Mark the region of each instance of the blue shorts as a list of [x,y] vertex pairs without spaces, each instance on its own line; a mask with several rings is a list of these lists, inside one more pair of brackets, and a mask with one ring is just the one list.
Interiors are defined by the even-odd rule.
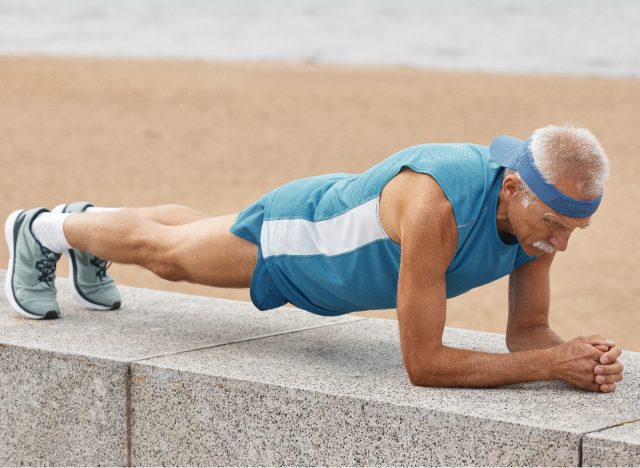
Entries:
[[270,192],[240,212],[230,230],[231,233],[239,237],[257,245],[258,249],[258,256],[250,286],[250,296],[253,304],[260,310],[267,310],[285,305],[290,301],[278,290],[271,277],[267,269],[263,255],[260,241],[262,225],[264,220],[265,206],[267,201],[270,197],[272,192]]

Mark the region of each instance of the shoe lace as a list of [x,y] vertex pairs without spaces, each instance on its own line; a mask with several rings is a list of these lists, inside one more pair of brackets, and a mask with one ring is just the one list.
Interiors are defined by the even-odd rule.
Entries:
[[112,263],[95,256],[90,260],[90,264],[96,268],[96,274],[97,278],[101,281],[105,279],[107,274],[106,271]]
[[61,255],[50,250],[40,245],[41,259],[36,262],[35,267],[39,271],[38,280],[44,283],[49,287],[53,287],[54,277],[57,262]]

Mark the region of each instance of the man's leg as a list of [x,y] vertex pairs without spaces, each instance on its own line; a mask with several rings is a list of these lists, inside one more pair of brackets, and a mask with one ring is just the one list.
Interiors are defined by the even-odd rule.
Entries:
[[[95,207],[86,201],[57,205],[53,211],[53,215],[41,215],[49,219],[40,218],[34,225],[45,244],[54,251],[65,250],[69,259],[69,277],[72,287],[71,291],[75,299],[83,305],[94,310],[107,310],[120,308],[121,303],[120,293],[113,279],[107,270],[108,262],[90,252],[69,248],[62,230],[63,221],[54,213],[71,214],[77,213],[114,212],[124,208],[115,208]],[[172,225],[188,224],[208,217],[205,214],[188,207],[177,205],[161,205],[152,207],[126,209],[161,224]]]
[[123,208],[124,210],[132,212],[157,223],[165,225],[179,225],[188,224],[209,218],[210,216],[192,208],[185,206],[174,204],[167,204],[158,206],[131,208]]
[[[230,233],[229,228],[236,219],[237,214],[206,218],[201,213],[182,207],[171,206],[134,209],[123,209],[118,211],[81,213],[70,216],[64,223],[64,235],[72,248],[89,252],[103,259],[119,263],[140,265],[161,277],[173,281],[183,281],[219,287],[249,287],[257,257],[257,246]],[[188,224],[174,225],[179,222]]]

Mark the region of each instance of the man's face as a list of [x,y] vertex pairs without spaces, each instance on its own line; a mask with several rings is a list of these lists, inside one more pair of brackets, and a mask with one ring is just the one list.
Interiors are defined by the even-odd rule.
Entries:
[[590,223],[590,218],[572,218],[561,215],[548,207],[538,199],[534,199],[528,208],[521,206],[522,214],[518,223],[513,224],[515,234],[525,253],[537,256],[547,253],[553,253],[566,250],[571,236],[576,229],[585,229]]
[[[585,229],[590,223],[590,217],[584,218],[574,218],[562,215],[550,208],[537,198],[532,199],[528,207],[523,207],[521,193],[515,200],[515,204],[512,215],[512,229],[523,249],[528,255],[537,256],[547,253],[553,253],[566,250],[571,236],[576,229]],[[557,185],[558,189],[564,193],[575,198],[579,192],[579,186],[572,184]]]

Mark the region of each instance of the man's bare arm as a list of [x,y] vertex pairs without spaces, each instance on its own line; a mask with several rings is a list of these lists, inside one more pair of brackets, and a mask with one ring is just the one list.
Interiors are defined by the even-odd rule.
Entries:
[[555,254],[546,254],[524,265],[512,272],[509,278],[509,314],[506,333],[506,344],[510,351],[518,351],[549,348],[564,343],[563,339],[550,328],[548,319],[550,302],[550,282],[549,273]]
[[[520,267],[510,275],[509,286],[509,318],[507,326],[506,342],[510,352],[518,351],[549,348],[565,342],[550,328],[548,319],[550,307],[550,283],[549,276],[550,268],[555,256],[554,254],[546,254]],[[594,381],[600,385],[602,391],[613,391],[616,387],[616,383],[622,379],[623,363],[617,360],[621,353],[620,348],[612,341],[606,340],[602,343],[595,344],[596,348],[604,353],[600,358],[599,365],[594,368]]]
[[576,386],[594,391],[602,390],[594,381],[593,369],[602,353],[591,344],[599,342],[600,337],[577,339],[550,349],[534,350],[508,354],[494,354],[445,347],[442,342],[446,311],[445,273],[457,245],[457,231],[451,206],[437,184],[428,176],[414,174],[415,183],[408,185],[403,197],[403,206],[399,208],[402,252],[398,294],[398,313],[402,353],[409,379],[414,385],[437,386],[489,387],[519,382],[561,379]]

